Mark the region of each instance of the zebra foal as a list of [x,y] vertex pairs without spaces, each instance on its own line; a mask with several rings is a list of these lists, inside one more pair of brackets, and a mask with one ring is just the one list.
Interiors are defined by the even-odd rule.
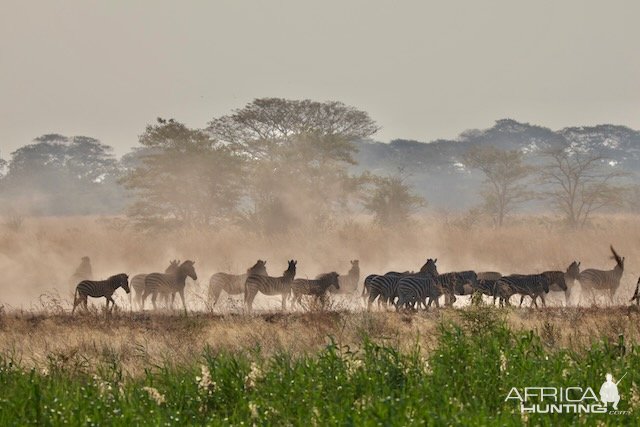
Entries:
[[302,306],[301,300],[303,295],[309,295],[314,296],[316,300],[323,299],[328,291],[333,288],[340,290],[339,274],[335,272],[320,275],[315,279],[294,279],[291,286],[293,297],[291,304],[292,309],[295,303]]
[[532,275],[515,275],[505,276],[496,281],[494,292],[495,297],[500,297],[500,306],[510,305],[509,299],[513,294],[529,295],[532,299],[532,305],[538,306],[536,301],[539,296],[544,307],[546,303],[544,295],[549,292],[549,280],[544,274],[534,274]]
[[110,277],[105,280],[99,281],[83,280],[77,285],[74,295],[74,303],[72,311],[72,315],[74,313],[77,306],[81,304],[84,306],[85,310],[87,310],[88,297],[98,298],[105,297],[106,299],[106,308],[109,309],[109,303],[112,302],[112,310],[115,305],[115,302],[112,297],[113,294],[117,288],[122,287],[128,295],[130,291],[127,274],[122,273]]

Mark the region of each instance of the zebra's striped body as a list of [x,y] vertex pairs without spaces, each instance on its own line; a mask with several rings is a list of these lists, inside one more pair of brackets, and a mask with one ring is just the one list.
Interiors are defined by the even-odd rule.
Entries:
[[534,274],[532,275],[515,275],[505,276],[496,281],[495,295],[500,298],[500,305],[510,305],[509,300],[512,295],[516,294],[527,295],[532,298],[532,307],[534,303],[537,308],[536,298],[540,297],[544,306],[546,306],[544,294],[549,292],[549,281],[547,277],[541,274]]
[[474,271],[464,271],[460,272],[453,272],[441,274],[436,277],[436,279],[441,286],[445,294],[445,305],[450,306],[456,301],[455,295],[469,295],[473,293],[474,286],[475,288],[478,282],[477,275]]
[[[134,295],[133,299],[137,304],[140,309],[142,309],[142,296],[144,292],[145,284],[145,280],[148,274],[136,274],[130,281],[130,288],[134,291],[128,295],[130,295],[130,305],[132,293]],[[177,269],[180,263],[179,260],[172,260],[169,265],[165,271],[165,273],[174,273]],[[168,294],[161,295],[165,298],[165,302],[168,303]]]
[[564,292],[565,304],[568,304],[570,295],[571,288],[573,287],[575,281],[578,277],[579,273],[579,262],[574,261],[569,266],[565,272],[559,271],[546,271],[541,273],[548,278],[550,292]]
[[151,295],[154,309],[157,309],[156,301],[158,294],[172,294],[171,306],[173,306],[176,291],[180,295],[185,312],[187,311],[184,296],[184,290],[187,277],[191,277],[193,280],[197,280],[197,275],[194,267],[195,261],[186,260],[172,273],[150,273],[145,279],[145,286],[142,298],[142,308],[144,308],[144,303],[147,296]]
[[247,270],[247,273],[238,275],[231,274],[220,272],[212,275],[209,282],[208,295],[208,299],[212,307],[216,304],[223,290],[229,295],[238,295],[244,293],[246,279],[252,274],[267,276],[266,261],[258,260],[254,265]]
[[311,295],[318,299],[324,297],[329,289],[333,288],[340,289],[339,276],[337,272],[332,272],[321,275],[316,279],[308,280],[310,279],[294,279],[291,286],[293,296],[293,300],[291,304],[292,308],[295,303],[301,305],[301,299],[303,295]]
[[583,271],[579,274],[578,279],[581,285],[583,293],[588,292],[593,292],[597,291],[602,292],[607,292],[610,298],[611,302],[613,302],[613,298],[619,286],[622,275],[624,271],[624,257],[620,257],[616,252],[612,246],[610,248],[613,254],[612,258],[616,261],[616,266],[611,270],[606,270],[588,269]]
[[[437,279],[432,275],[426,272],[415,275],[403,277],[398,281],[397,287],[398,299],[396,303],[396,312],[403,308],[407,309],[415,307],[416,304],[423,305],[426,310],[434,302],[439,308],[439,297],[443,294],[444,290]],[[427,305],[426,298],[430,298]]]
[[291,288],[295,275],[297,261],[292,260],[288,262],[288,268],[281,277],[276,277],[257,275],[253,274],[248,276],[245,283],[245,293],[244,298],[248,312],[251,312],[254,299],[258,292],[268,295],[282,295],[282,310],[284,311],[286,307],[286,301],[291,292]]
[[490,271],[488,272],[478,272],[477,274],[477,278],[479,281],[486,280],[496,281],[502,277],[502,274],[498,272]]
[[428,259],[417,274],[407,273],[389,272],[383,276],[379,276],[372,279],[369,288],[369,295],[367,309],[370,310],[371,305],[378,297],[380,302],[387,304],[394,303],[397,296],[398,298],[398,285],[400,280],[406,277],[415,276],[421,277],[426,275],[437,276],[438,274],[436,266],[437,259]]
[[350,294],[354,293],[357,289],[359,281],[360,275],[359,260],[350,260],[351,268],[346,275],[340,275],[338,279],[339,283],[339,288],[333,286],[329,288],[330,293],[345,294]]
[[112,303],[112,307],[115,306],[115,301],[111,298],[117,288],[122,287],[128,294],[130,291],[127,274],[122,273],[109,277],[108,279],[101,281],[82,280],[76,287],[74,298],[74,305],[72,311],[73,314],[77,306],[82,303],[86,311],[87,307],[88,297],[98,298],[105,297],[107,301],[106,304],[108,310],[110,301]]

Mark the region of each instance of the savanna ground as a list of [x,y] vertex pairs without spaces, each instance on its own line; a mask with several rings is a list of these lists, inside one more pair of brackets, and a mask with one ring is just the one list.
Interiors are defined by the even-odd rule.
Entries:
[[[522,218],[503,230],[469,225],[468,218],[434,217],[416,221],[411,228],[388,231],[359,222],[328,225],[326,230],[303,230],[277,238],[259,237],[233,230],[204,232],[187,230],[148,234],[134,232],[117,219],[28,219],[18,227],[4,227],[0,233],[0,267],[3,271],[0,339],[0,425],[108,424],[319,425],[487,425],[634,424],[640,402],[640,312],[628,303],[637,279],[640,254],[640,222],[636,216],[605,216],[583,231],[563,230],[549,217]],[[267,259],[269,273],[279,275],[290,258],[298,259],[298,276],[305,277],[333,269],[345,274],[351,259],[360,259],[362,277],[376,271],[417,269],[426,257],[437,257],[440,271],[469,269],[524,273],[564,268],[576,258],[584,268],[613,268],[608,247],[610,243],[626,258],[625,275],[614,306],[597,306],[585,295],[581,307],[562,307],[560,298],[549,309],[498,309],[482,304],[411,314],[362,311],[360,303],[335,297],[328,312],[278,312],[279,300],[264,298],[257,315],[243,315],[236,300],[226,299],[220,307],[208,308],[204,300],[208,278],[215,271],[242,272],[258,258]],[[195,259],[199,283],[187,283],[189,313],[132,311],[119,290],[120,309],[109,316],[96,307],[86,314],[70,316],[70,276],[83,255],[91,256],[95,277],[103,277],[123,271],[132,274],[163,269],[171,258]],[[630,414],[580,414],[521,415],[514,401],[504,402],[511,387],[542,386],[590,386],[597,393],[607,371],[620,379],[621,408]]]

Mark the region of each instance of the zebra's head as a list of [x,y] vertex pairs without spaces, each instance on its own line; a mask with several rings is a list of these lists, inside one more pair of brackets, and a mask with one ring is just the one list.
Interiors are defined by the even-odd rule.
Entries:
[[122,273],[111,277],[110,279],[113,280],[116,287],[122,287],[128,295],[129,292],[130,294],[130,289],[128,279],[128,275],[124,273]]
[[296,273],[296,269],[297,261],[295,260],[291,260],[289,261],[288,262],[288,267],[283,274],[283,276],[288,277],[294,278]]
[[423,273],[428,273],[434,276],[438,276],[438,272],[436,266],[437,258],[435,259],[428,259],[425,264],[421,267],[420,272]]
[[174,260],[170,261],[170,264],[165,271],[165,273],[169,274],[174,273],[178,270],[178,268],[180,265],[180,261],[178,260]]
[[580,272],[579,266],[580,268],[580,262],[574,261],[573,261],[566,270],[565,277],[570,279],[575,281],[578,277]]
[[336,272],[331,272],[329,273],[323,274],[318,277],[319,280],[322,280],[327,282],[329,287],[333,286],[336,290],[340,289],[339,282],[339,274]]
[[182,263],[179,268],[185,275],[193,279],[193,280],[197,280],[197,275],[194,267],[195,261],[187,260]]
[[266,268],[266,260],[259,260],[261,259],[257,260],[256,264],[249,268],[247,271],[248,274],[264,275],[264,276],[268,275]]

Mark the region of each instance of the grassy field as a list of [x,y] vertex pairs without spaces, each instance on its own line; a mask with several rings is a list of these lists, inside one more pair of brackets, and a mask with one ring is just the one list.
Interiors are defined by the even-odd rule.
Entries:
[[[120,218],[27,218],[20,227],[0,227],[0,266],[4,291],[0,301],[0,425],[88,425],[181,425],[185,424],[250,425],[634,425],[640,402],[640,314],[637,307],[627,306],[640,272],[640,220],[634,215],[611,215],[595,218],[588,228],[577,230],[564,229],[553,217],[521,217],[500,230],[468,222],[468,218],[441,214],[416,219],[404,229],[386,230],[363,220],[339,223],[322,230],[297,230],[282,236],[256,236],[237,230],[175,230],[141,234]],[[286,259],[298,259],[297,278],[334,270],[345,274],[351,259],[360,259],[361,278],[372,272],[415,270],[428,258],[437,258],[440,272],[466,270],[528,273],[565,268],[574,259],[582,262],[581,268],[613,268],[608,244],[613,244],[627,262],[614,306],[582,298],[582,306],[561,307],[564,301],[550,298],[551,307],[541,310],[472,306],[464,296],[455,308],[408,314],[363,311],[360,300],[334,299],[326,312],[274,312],[280,299],[260,297],[256,316],[243,315],[240,300],[226,298],[213,309],[205,303],[209,275],[219,271],[241,273],[257,259],[268,259],[267,271],[274,276],[284,271]],[[115,292],[120,310],[106,317],[102,299],[85,314],[69,316],[74,285],[69,278],[84,255],[90,256],[97,279],[121,272],[136,274],[164,269],[170,259],[195,259],[199,280],[186,283],[188,314],[130,311],[123,291]],[[626,374],[619,386],[623,414],[521,414],[517,403],[504,400],[512,387],[592,387],[597,394],[607,372],[618,379]]]
[[[503,310],[483,306],[408,315],[382,312],[269,313],[254,316],[202,314],[187,316],[132,314],[70,316],[52,313],[4,313],[0,318],[0,401],[0,425],[110,424],[115,425],[180,425],[185,424],[244,425],[527,425],[629,425],[635,423],[640,397],[640,314],[635,307],[598,309],[570,308],[540,310]],[[591,386],[597,393],[607,371],[618,378],[627,373],[619,387],[622,398],[619,408],[631,414],[521,414],[515,402],[504,400],[511,387],[540,386]]]

